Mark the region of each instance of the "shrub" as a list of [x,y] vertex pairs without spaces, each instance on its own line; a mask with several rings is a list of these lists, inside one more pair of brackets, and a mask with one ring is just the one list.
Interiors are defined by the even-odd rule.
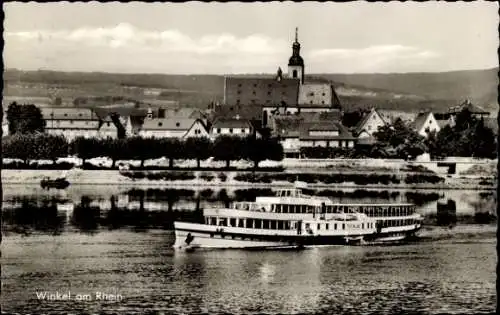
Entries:
[[440,200],[438,199],[442,196],[440,194],[433,192],[429,193],[413,192],[406,192],[406,198],[408,202],[413,203],[416,205],[420,206],[425,204],[426,203],[433,201]]
[[208,173],[201,173],[199,177],[204,180],[209,182],[213,180],[216,177],[212,174]]
[[212,189],[205,189],[200,192],[200,196],[205,199],[207,199],[213,196],[214,192]]
[[425,183],[432,183],[434,184],[439,183],[444,181],[444,179],[438,176],[434,175],[415,174],[417,175],[409,175],[405,178],[405,182],[406,184]]
[[221,182],[225,182],[227,178],[227,175],[226,174],[221,172],[221,173],[218,174],[218,177]]

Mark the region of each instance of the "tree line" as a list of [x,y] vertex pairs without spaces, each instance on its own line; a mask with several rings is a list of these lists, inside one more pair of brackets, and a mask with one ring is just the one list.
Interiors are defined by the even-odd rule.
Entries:
[[253,162],[254,168],[258,168],[260,162],[267,159],[279,161],[283,159],[283,146],[275,139],[261,139],[250,136],[246,138],[227,136],[220,136],[213,142],[206,138],[188,138],[184,140],[173,138],[148,138],[134,137],[123,139],[115,139],[77,138],[69,142],[63,136],[40,133],[23,134],[17,133],[3,139],[3,157],[8,158],[15,158],[23,160],[26,165],[31,160],[51,160],[55,163],[58,159],[69,155],[76,156],[84,163],[89,159],[99,157],[107,157],[111,159],[113,169],[117,160],[141,160],[141,168],[144,167],[144,162],[149,159],[156,159],[164,157],[169,160],[169,167],[172,168],[175,159],[196,159],[198,168],[200,168],[200,161],[212,157],[218,161],[225,161],[228,169],[231,161],[243,159]]

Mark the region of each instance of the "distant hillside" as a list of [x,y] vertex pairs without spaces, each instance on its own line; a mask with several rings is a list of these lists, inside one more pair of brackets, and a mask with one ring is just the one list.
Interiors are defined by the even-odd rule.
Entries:
[[[306,80],[333,82],[344,109],[375,106],[384,109],[407,111],[417,111],[421,109],[444,110],[466,98],[488,110],[494,112],[498,110],[497,103],[498,69],[429,73],[373,74],[312,74],[307,76]],[[117,74],[93,72],[88,73],[78,72],[32,71],[6,70],[4,74],[4,95],[19,97],[51,97],[55,95],[62,97],[67,103],[77,96],[93,96],[116,95],[133,98],[142,101],[153,100],[174,100],[185,106],[193,106],[204,108],[212,101],[222,102],[224,90],[224,75],[180,75],[158,74]]]
[[497,102],[498,76],[498,68],[493,69],[432,73],[406,73],[384,74],[315,74],[315,76],[349,85],[359,86],[370,89],[379,89],[402,93],[418,95],[428,99],[451,100],[461,100],[468,98],[479,103]]

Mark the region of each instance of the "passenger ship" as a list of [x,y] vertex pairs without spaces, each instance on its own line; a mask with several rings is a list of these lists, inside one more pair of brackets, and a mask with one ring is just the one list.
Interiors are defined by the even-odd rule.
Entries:
[[180,249],[211,248],[279,248],[330,245],[370,244],[384,242],[399,242],[415,236],[415,233],[421,228],[422,217],[415,212],[415,204],[341,204],[332,202],[329,198],[308,195],[302,192],[306,185],[298,182],[294,188],[277,190],[276,196],[266,197],[257,197],[254,202],[235,202],[228,208],[208,208],[203,210],[204,223],[174,222],[175,234],[175,248]]

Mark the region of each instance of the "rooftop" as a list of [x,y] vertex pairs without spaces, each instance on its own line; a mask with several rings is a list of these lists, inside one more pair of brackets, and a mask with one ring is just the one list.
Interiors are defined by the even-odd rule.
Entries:
[[194,123],[195,123],[196,119],[188,118],[154,118],[152,119],[145,119],[141,129],[144,130],[169,130],[186,131],[190,129]]
[[433,114],[430,112],[420,112],[415,119],[411,124],[411,127],[418,131],[419,130],[425,125],[425,123],[429,117],[429,116]]
[[457,106],[450,107],[448,112],[451,113],[456,113],[460,112],[465,109],[469,110],[472,114],[489,114],[489,112],[488,112],[482,108],[476,105],[471,103],[470,100],[466,100]]
[[252,126],[250,122],[246,119],[228,118],[220,118],[215,120],[212,126],[212,128],[251,128]]
[[63,107],[42,107],[41,110],[42,115],[45,120],[99,120],[99,118],[95,112],[91,109],[85,108]]
[[357,123],[354,129],[357,134],[359,134],[364,128],[369,119],[373,114],[377,114],[381,119],[385,121],[383,117],[378,111],[376,108],[372,108],[370,111],[370,112],[364,114],[360,121]]

